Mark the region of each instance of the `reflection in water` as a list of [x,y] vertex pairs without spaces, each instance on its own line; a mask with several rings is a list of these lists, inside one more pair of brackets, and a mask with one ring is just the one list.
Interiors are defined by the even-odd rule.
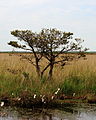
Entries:
[[59,109],[30,109],[14,108],[8,107],[0,108],[0,120],[96,120],[96,105],[87,105],[83,104],[85,105],[78,105],[78,106],[76,105],[68,107],[66,106],[65,108],[61,109],[57,110]]

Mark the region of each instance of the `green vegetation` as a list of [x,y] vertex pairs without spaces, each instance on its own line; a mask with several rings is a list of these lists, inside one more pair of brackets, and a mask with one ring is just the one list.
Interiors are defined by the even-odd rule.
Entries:
[[[49,95],[49,96],[54,94],[57,89],[60,88],[60,94],[62,94],[73,96],[74,92],[76,95],[77,96],[79,96],[83,94],[84,96],[87,93],[96,93],[96,75],[92,73],[91,74],[90,76],[81,75],[79,76],[71,74],[72,75],[64,78],[60,81],[60,77],[58,81],[53,80],[53,82],[48,82],[46,77],[42,78],[42,80],[40,81],[37,79],[36,81],[32,76],[28,77],[29,76],[25,77],[22,73],[18,75],[6,74],[2,73],[1,75],[0,73],[0,95],[4,94],[8,94],[8,95],[12,96],[13,93],[15,97],[16,95],[17,97],[20,93],[20,92],[24,91],[28,91],[32,93],[33,94],[41,95],[41,94],[45,95]],[[28,73],[23,73],[26,74]],[[26,78],[23,78],[24,77]]]

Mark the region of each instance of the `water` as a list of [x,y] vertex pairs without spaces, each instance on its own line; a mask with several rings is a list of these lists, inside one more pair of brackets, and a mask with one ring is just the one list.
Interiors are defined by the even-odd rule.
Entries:
[[67,106],[61,109],[62,108],[56,109],[44,109],[40,108],[36,109],[26,109],[20,108],[10,107],[6,107],[0,108],[0,120],[96,120],[96,104],[92,105],[88,104],[78,104],[80,105]]

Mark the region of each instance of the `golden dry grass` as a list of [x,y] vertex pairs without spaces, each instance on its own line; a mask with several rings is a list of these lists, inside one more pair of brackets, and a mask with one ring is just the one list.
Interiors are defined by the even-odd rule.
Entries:
[[[54,79],[58,81],[58,79],[62,80],[64,77],[68,76],[72,73],[79,75],[85,74],[85,72],[88,76],[91,72],[94,73],[96,72],[96,56],[95,54],[93,55],[87,55],[87,60],[83,60],[75,61],[68,63],[68,65],[67,65],[62,68],[61,66],[57,65],[55,66],[53,75]],[[0,53],[0,73],[2,72],[7,74],[8,73],[10,72],[10,74],[12,69],[14,71],[13,75],[16,71],[16,75],[17,74],[21,73],[26,72],[30,73],[33,77],[36,77],[36,72],[34,66],[32,65],[26,60],[21,61],[20,59],[21,58],[15,55],[9,56],[9,53]],[[43,63],[43,65],[47,63],[43,60],[42,65]],[[10,71],[7,70],[10,69]]]
[[[17,90],[17,93],[19,89],[27,89],[28,86],[28,89],[32,89],[34,92],[39,91],[44,94],[51,94],[51,91],[55,91],[56,88],[62,84],[63,84],[65,79],[68,78],[76,76],[77,77],[81,80],[83,79],[83,88],[85,89],[89,88],[90,85],[93,91],[94,89],[95,91],[96,86],[94,86],[96,82],[95,82],[96,77],[95,72],[96,74],[96,54],[87,54],[87,60],[84,60],[82,59],[78,61],[75,61],[71,62],[63,68],[61,66],[57,65],[55,66],[53,74],[53,80],[51,81],[46,81],[44,84],[44,78],[42,81],[38,80],[34,66],[29,63],[29,62],[25,60],[21,61],[19,56],[14,55],[10,56],[9,53],[0,53],[0,85],[1,83],[0,87],[1,87],[0,91],[2,94],[2,91],[5,92],[11,89],[11,93],[16,90]],[[25,80],[23,72],[24,73],[29,73],[30,78],[29,80]],[[47,61],[43,60],[42,64],[43,66],[46,62]],[[48,73],[45,73],[45,77],[47,74]],[[5,82],[7,81],[8,83]],[[2,81],[3,79],[3,83]],[[8,87],[9,85],[9,89]],[[12,86],[12,90],[11,88]]]

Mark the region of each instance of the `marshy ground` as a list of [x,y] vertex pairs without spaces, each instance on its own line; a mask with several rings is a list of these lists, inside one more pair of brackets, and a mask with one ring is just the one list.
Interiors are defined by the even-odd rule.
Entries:
[[[96,54],[86,54],[86,60],[80,59],[82,60],[69,62],[66,66],[63,67],[59,65],[56,65],[54,69],[53,75],[53,79],[49,81],[48,79],[47,81],[47,71],[44,76],[41,80],[37,78],[36,72],[34,66],[29,63],[28,61],[24,60],[20,60],[20,53],[15,53],[15,55],[11,55],[10,53],[0,53],[0,100],[4,102],[4,104],[19,105],[24,106],[22,105],[29,106],[34,104],[41,105],[50,103],[59,104],[68,103],[81,102],[81,100],[85,102],[96,102]],[[42,65],[46,64],[46,60],[43,60]],[[26,53],[21,53],[24,54]]]

